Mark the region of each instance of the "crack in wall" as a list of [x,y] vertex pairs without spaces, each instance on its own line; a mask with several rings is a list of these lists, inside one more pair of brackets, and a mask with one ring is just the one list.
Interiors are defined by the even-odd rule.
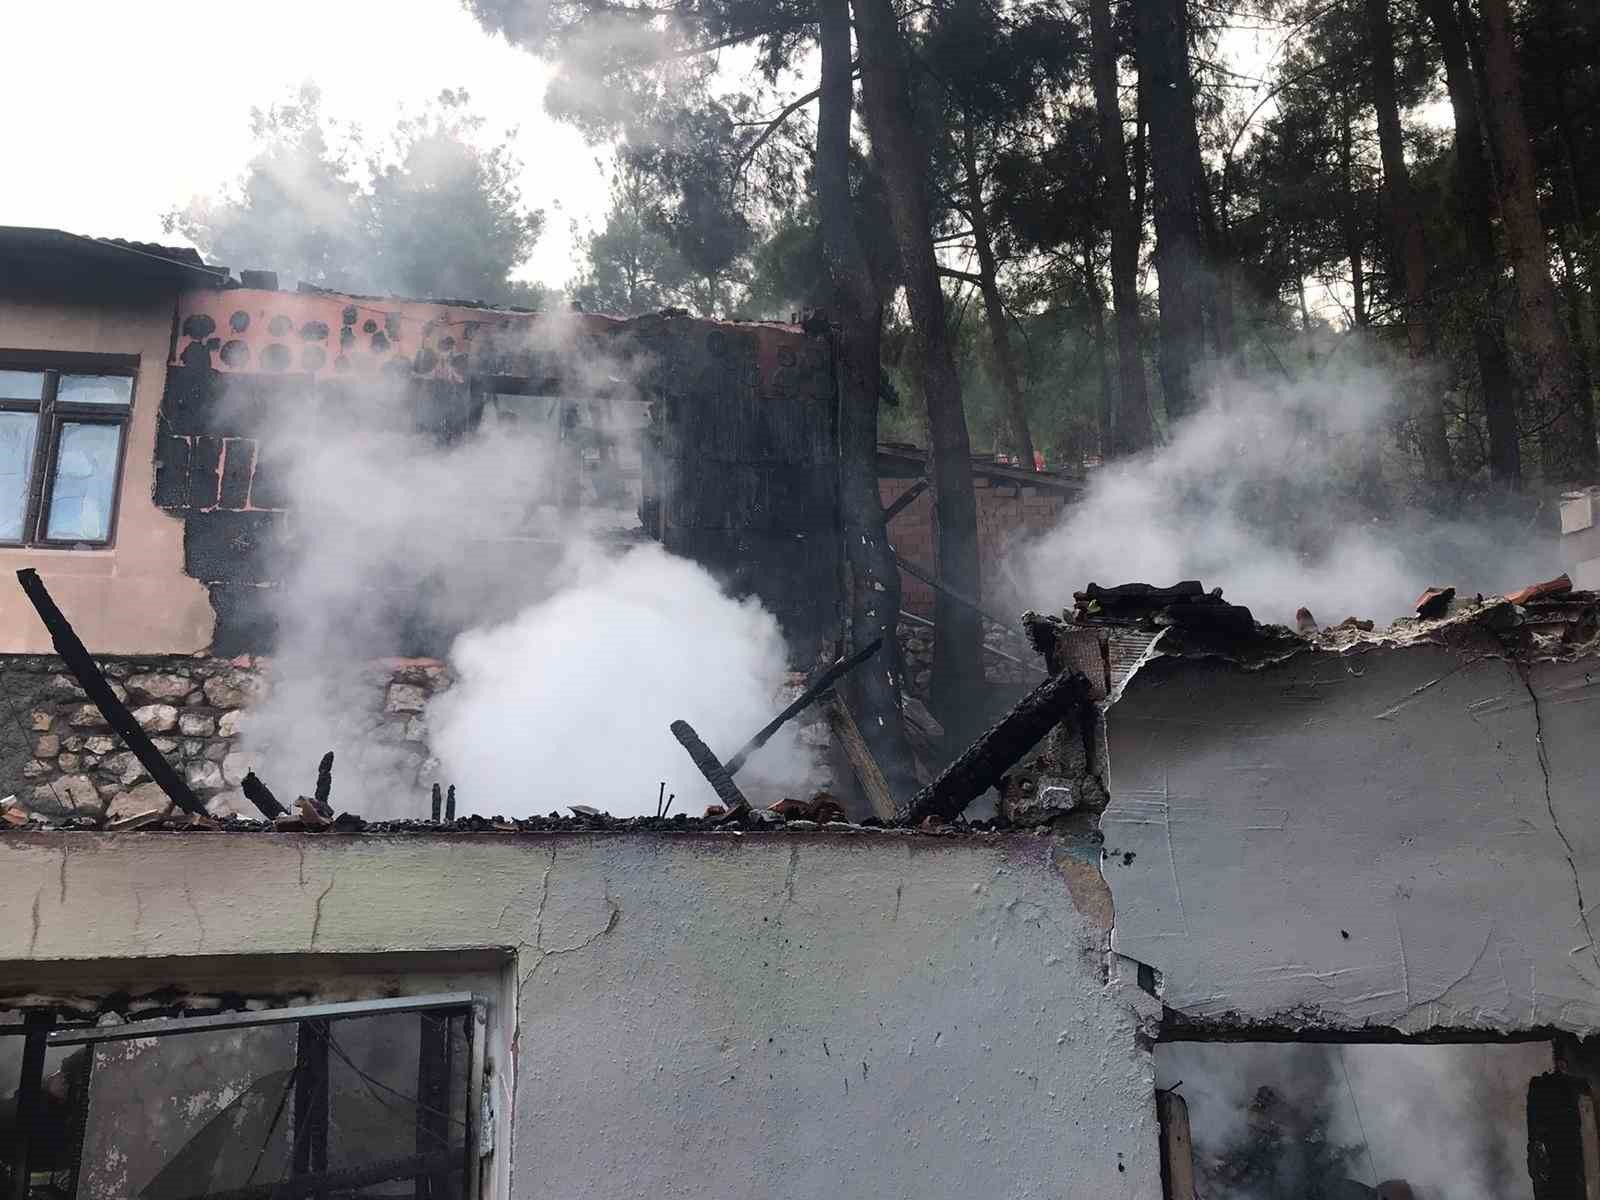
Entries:
[[1596,967],[1600,971],[1600,951],[1597,947],[1584,899],[1580,875],[1576,862],[1576,851],[1560,822],[1554,803],[1547,746],[1543,734],[1542,711],[1541,704],[1526,665],[1519,662],[1514,664],[1530,698],[1534,717],[1536,750],[1543,780],[1545,801],[1554,831],[1562,843],[1572,879],[1576,901],[1578,919],[1588,939],[1587,946],[1578,949],[1588,949]]
[[550,858],[541,877],[540,898],[534,916],[534,938],[531,942],[524,938],[519,941],[516,948],[519,957],[526,951],[535,956],[532,965],[518,976],[518,992],[529,983],[542,964],[547,958],[575,953],[588,948],[615,930],[620,921],[621,905],[610,895],[608,883],[603,882],[603,899],[609,909],[605,926],[570,946],[546,948],[542,945],[544,912],[550,895],[550,881],[557,855],[556,847],[552,844]]
[[40,903],[43,889],[41,886],[36,892],[32,902],[31,921],[31,929],[27,955],[30,959],[34,953],[40,931]]
[[335,886],[336,878],[330,878],[328,883],[316,899],[314,909],[314,916],[309,945],[313,950],[316,945],[323,913],[323,906],[324,902]]

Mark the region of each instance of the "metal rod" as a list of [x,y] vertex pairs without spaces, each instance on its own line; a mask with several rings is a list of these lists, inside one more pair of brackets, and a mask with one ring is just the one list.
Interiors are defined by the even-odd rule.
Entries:
[[[1049,675],[1048,671],[1039,665],[1017,657],[984,643],[982,647],[986,652],[1001,659],[1034,671],[1041,675]],[[899,613],[900,618],[930,629],[935,628],[935,623],[931,620],[901,609]]]
[[303,1006],[253,1012],[228,1013],[188,1018],[160,1018],[114,1026],[58,1029],[48,1035],[48,1044],[52,1046],[94,1043],[181,1034],[209,1029],[243,1028],[322,1019],[338,1019],[471,1006],[479,1000],[471,991]]
[[897,554],[895,560],[900,569],[925,583],[937,591],[972,611],[984,619],[1004,629],[1011,630],[1010,623],[1003,621],[989,613],[973,600],[943,583],[927,571]]
[[879,638],[848,658],[837,661],[803,691],[801,695],[773,719],[727,762],[726,769],[730,776],[735,775],[748,759],[766,743],[781,726],[812,703],[839,679],[873,656],[881,647],[883,639]]

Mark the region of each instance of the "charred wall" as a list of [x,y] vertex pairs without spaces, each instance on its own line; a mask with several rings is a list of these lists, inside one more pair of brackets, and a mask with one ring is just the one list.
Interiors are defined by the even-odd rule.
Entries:
[[840,618],[841,552],[837,529],[837,448],[830,349],[824,341],[773,327],[716,325],[678,317],[635,322],[634,333],[652,367],[648,385],[655,406],[646,457],[646,527],[669,550],[707,566],[736,594],[754,595],[780,619],[797,662],[809,662],[820,643],[834,636]]
[[[543,395],[615,394],[651,402],[639,516],[647,534],[712,571],[736,595],[754,595],[779,617],[799,661],[807,662],[838,625],[840,580],[831,361],[826,343],[786,327],[716,323],[669,314],[624,321],[585,315],[555,318],[411,302],[235,289],[184,294],[154,449],[156,505],[184,520],[184,570],[207,587],[216,618],[214,654],[269,653],[274,649],[273,589],[283,577],[298,522],[317,515],[291,512],[282,450],[272,431],[298,427],[400,429],[446,442],[477,426],[485,388]],[[458,630],[390,611],[388,625],[404,630],[403,644],[382,647],[382,654],[438,655]],[[416,579],[381,601],[390,608],[430,582]]]

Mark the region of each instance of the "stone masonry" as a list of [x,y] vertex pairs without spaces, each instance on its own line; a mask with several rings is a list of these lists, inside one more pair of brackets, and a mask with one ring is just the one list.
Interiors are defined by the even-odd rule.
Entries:
[[[58,658],[51,656],[4,656],[0,658],[0,698],[9,712],[0,716],[0,800],[11,795],[39,816],[57,820],[75,816],[112,820],[168,807],[167,798],[117,737]],[[273,680],[272,660],[247,656],[225,659],[201,655],[100,658],[98,662],[115,692],[214,815],[258,816],[238,789],[246,773],[257,765],[240,743],[252,707],[267,695]],[[422,778],[435,763],[428,754],[423,710],[433,694],[448,685],[447,668],[435,660],[388,660],[368,674],[371,694],[352,705],[352,716],[372,742],[414,745],[416,785],[422,791],[430,781]]]

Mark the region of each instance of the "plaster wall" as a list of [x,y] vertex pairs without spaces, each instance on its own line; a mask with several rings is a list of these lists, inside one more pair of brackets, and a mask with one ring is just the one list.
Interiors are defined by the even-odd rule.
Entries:
[[1349,654],[1309,651],[1253,672],[1224,660],[1157,659],[1139,670],[1108,717],[1112,801],[1103,818],[1106,872],[1116,905],[1115,948],[1161,971],[1164,1004],[1205,1026],[1253,1025],[1284,1028],[1514,1031],[1556,1027],[1590,1035],[1600,1028],[1600,956],[1589,928],[1600,894],[1600,739],[1596,739],[1597,662],[1517,664],[1482,634],[1456,647],[1426,644]]
[[203,649],[211,640],[213,614],[204,587],[184,574],[183,524],[156,508],[152,499],[153,453],[173,327],[174,293],[151,291],[140,295],[54,298],[0,291],[0,349],[124,354],[140,356],[113,545],[107,549],[71,550],[0,548],[0,653],[39,653],[51,650],[47,633],[12,578],[18,568],[34,566],[90,651],[101,653],[187,653]]
[[465,964],[504,950],[517,1018],[509,1058],[494,1064],[509,1141],[496,1150],[502,1196],[1151,1197],[1160,1195],[1148,996],[1106,977],[1101,928],[1075,910],[1050,838],[797,834],[754,835],[381,836],[16,834],[0,838],[0,866],[15,919],[0,926],[0,975],[8,990],[62,987],[75,971],[117,975],[104,961],[147,959],[150,986],[215,976],[218,956],[286,955],[302,976],[309,957],[432,951],[430,971],[457,952]]

